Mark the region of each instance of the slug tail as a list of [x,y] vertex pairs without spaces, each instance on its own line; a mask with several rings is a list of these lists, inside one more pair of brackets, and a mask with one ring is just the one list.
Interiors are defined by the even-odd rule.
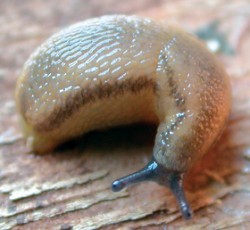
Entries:
[[169,171],[159,164],[153,159],[145,166],[145,167],[138,171],[129,175],[116,180],[112,184],[112,191],[117,192],[133,184],[146,181],[153,181],[170,188],[176,198],[183,217],[186,219],[191,219],[192,215],[192,211],[186,199],[183,187],[182,179],[183,177],[183,173]]

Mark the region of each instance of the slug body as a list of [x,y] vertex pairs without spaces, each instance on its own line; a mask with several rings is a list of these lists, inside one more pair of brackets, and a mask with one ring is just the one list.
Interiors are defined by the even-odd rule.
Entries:
[[31,147],[37,152],[46,152],[52,150],[61,143],[67,140],[93,130],[142,121],[159,123],[152,160],[146,167],[135,173],[114,182],[112,189],[117,191],[133,183],[146,180],[152,180],[168,186],[176,196],[185,219],[192,215],[182,189],[182,176],[191,166],[198,159],[207,151],[220,134],[224,127],[229,113],[231,98],[229,82],[226,74],[214,58],[196,38],[178,29],[154,22],[148,19],[143,19],[132,16],[120,16],[116,15],[87,20],[65,29],[51,37],[34,52],[25,64],[22,74],[18,81],[16,92],[17,107],[20,112],[24,132]]

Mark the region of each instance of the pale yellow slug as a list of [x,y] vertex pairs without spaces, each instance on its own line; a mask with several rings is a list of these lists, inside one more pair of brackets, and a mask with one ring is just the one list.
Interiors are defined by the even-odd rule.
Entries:
[[191,210],[185,198],[182,186],[182,177],[192,164],[204,154],[222,132],[229,114],[231,99],[230,87],[227,75],[214,56],[194,36],[174,27],[169,26],[133,16],[113,15],[87,20],[71,26],[52,36],[33,53],[26,63],[17,84],[16,91],[16,100],[22,123],[23,130],[33,150],[40,153],[50,151],[63,142],[92,130],[100,129],[143,121],[148,122],[154,122],[159,124],[154,146],[152,161],[140,171],[113,182],[112,189],[117,192],[130,184],[146,180],[152,180],[167,186],[172,190],[176,197],[183,215],[187,219],[191,217]]

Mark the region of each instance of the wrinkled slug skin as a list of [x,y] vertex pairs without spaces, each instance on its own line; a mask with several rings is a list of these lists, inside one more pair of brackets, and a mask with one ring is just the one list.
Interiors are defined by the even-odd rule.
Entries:
[[133,123],[141,121],[159,123],[153,154],[156,161],[168,168],[182,172],[186,171],[194,161],[203,155],[219,135],[223,129],[229,113],[231,98],[228,77],[217,61],[196,38],[178,29],[154,22],[148,19],[143,19],[133,16],[105,16],[100,18],[92,19],[79,23],[61,31],[50,38],[33,53],[26,63],[17,84],[16,93],[17,106],[20,113],[24,132],[30,145],[35,152],[48,152],[64,141],[92,130]]

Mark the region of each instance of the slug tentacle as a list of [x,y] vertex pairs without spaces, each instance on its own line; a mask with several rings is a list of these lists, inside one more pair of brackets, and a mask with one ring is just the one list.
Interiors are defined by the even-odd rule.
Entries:
[[151,181],[156,182],[159,184],[170,188],[176,198],[183,216],[186,219],[190,219],[192,216],[192,212],[186,199],[184,193],[182,180],[183,176],[183,173],[173,172],[174,171],[169,171],[163,166],[157,163],[154,158],[145,166],[145,167],[138,171],[129,175],[116,180],[112,184],[112,191],[117,192],[129,186],[140,182]]
[[153,160],[151,160],[145,167],[138,171],[127,176],[126,176],[114,181],[112,184],[112,190],[115,192],[117,192],[133,184],[146,181],[154,180],[156,171],[156,169],[158,166],[158,164]]
[[172,192],[175,196],[178,202],[179,207],[182,213],[182,216],[186,219],[191,219],[192,215],[192,211],[186,199],[183,187],[183,181],[182,183],[183,177],[183,173],[179,173],[175,172],[174,173],[170,173],[170,174],[168,177],[168,183],[170,188]]

